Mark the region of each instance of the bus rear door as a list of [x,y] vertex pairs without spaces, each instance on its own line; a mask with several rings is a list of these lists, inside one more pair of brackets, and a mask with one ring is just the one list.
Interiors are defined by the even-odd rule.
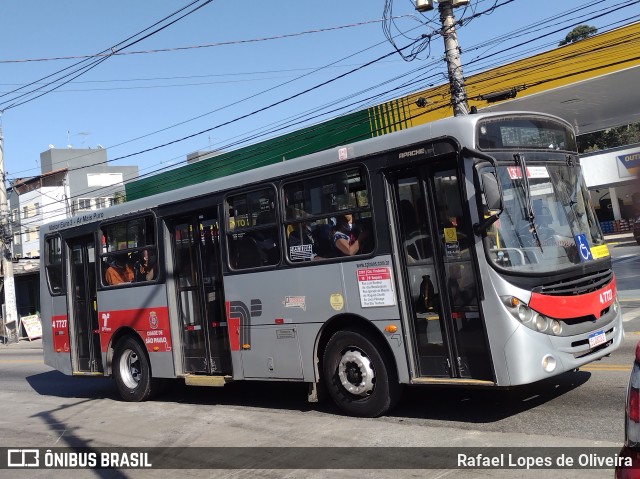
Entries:
[[202,211],[171,218],[168,223],[171,232],[174,260],[174,279],[176,288],[178,313],[182,338],[183,368],[184,373],[219,375],[230,373],[230,353],[228,345],[226,321],[222,307],[222,287],[220,263],[218,225],[217,215]]
[[100,342],[99,326],[97,314],[97,304],[95,262],[96,262],[95,247],[93,235],[89,235],[72,239],[67,242],[70,253],[70,290],[68,294],[68,300],[71,304],[68,310],[71,314],[70,321],[70,326],[73,336],[72,358],[73,372],[84,373],[102,373],[103,369]]
[[458,173],[448,164],[427,164],[396,171],[387,176],[392,196],[396,229],[399,242],[397,248],[403,268],[402,278],[407,298],[412,298],[407,307],[410,320],[417,374],[421,377],[458,378],[492,381],[493,375],[479,307],[472,251],[474,241],[469,220],[463,209],[462,189]]

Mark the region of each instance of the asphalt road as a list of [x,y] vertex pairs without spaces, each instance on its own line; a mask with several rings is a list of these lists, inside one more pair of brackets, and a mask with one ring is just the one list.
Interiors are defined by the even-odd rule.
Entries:
[[[624,412],[626,389],[636,343],[640,338],[640,292],[637,274],[640,269],[640,247],[634,244],[619,243],[610,247],[623,308],[626,337],[622,346],[610,356],[583,368],[533,385],[506,390],[484,390],[447,387],[406,387],[402,401],[390,415],[375,419],[344,418],[331,403],[307,404],[305,386],[293,383],[238,383],[219,388],[188,388],[179,382],[162,398],[144,403],[126,403],[119,400],[113,382],[104,378],[87,379],[64,376],[44,365],[39,342],[0,347],[0,403],[4,406],[0,419],[0,447],[66,447],[237,446],[313,447],[334,446],[345,448],[376,446],[531,447],[621,447],[624,436]],[[611,469],[589,470],[516,470],[498,469],[476,470],[377,470],[365,469],[338,471],[341,477],[501,478],[536,477],[591,478],[612,477]],[[338,475],[324,470],[276,470],[268,468],[212,471],[192,469],[186,464],[179,477],[289,477],[312,478]],[[173,477],[177,471],[88,470],[78,471],[1,471],[3,477]]]

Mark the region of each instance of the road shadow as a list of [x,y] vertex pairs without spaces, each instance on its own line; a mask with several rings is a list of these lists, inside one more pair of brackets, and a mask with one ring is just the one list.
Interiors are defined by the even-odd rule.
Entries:
[[[152,400],[168,403],[185,404],[220,405],[245,406],[247,407],[307,411],[314,409],[314,404],[307,402],[308,386],[304,383],[282,382],[246,381],[230,383],[221,388],[217,387],[206,387],[186,386],[182,379],[168,380],[163,392]],[[36,393],[53,397],[86,399],[90,400],[103,399],[121,401],[114,380],[110,378],[100,377],[76,377],[65,375],[56,370],[28,376],[26,380]]]
[[43,373],[32,375],[25,378],[34,391],[41,395],[64,398],[103,399],[111,399],[118,400],[118,395],[113,380],[103,377],[79,377],[69,376],[57,371],[49,371]]
[[508,388],[470,388],[443,386],[418,386],[406,387],[402,399],[390,415],[396,417],[404,417],[470,423],[493,423],[538,407],[563,395],[585,384],[591,378],[591,373],[584,371],[572,371],[528,385]]
[[[78,434],[77,427],[65,421],[61,421],[59,417],[68,415],[68,410],[79,406],[84,403],[90,403],[98,399],[115,399],[112,389],[112,382],[105,378],[81,378],[68,376],[56,371],[52,371],[31,376],[25,379],[38,394],[78,400],[64,403],[53,409],[41,411],[30,417],[41,420],[48,427],[53,436],[58,438],[50,449],[53,458],[58,452],[57,448],[68,448],[79,453],[84,457],[100,457],[101,448],[94,445],[102,438],[86,438]],[[86,477],[97,477],[103,479],[126,479],[131,477],[128,471],[115,468],[103,468],[93,467]]]
[[[450,386],[405,386],[401,400],[388,416],[400,418],[416,418],[466,423],[489,423],[499,421],[537,407],[561,396],[579,387],[588,381],[592,374],[586,371],[570,372],[529,385],[510,388],[474,388]],[[314,411],[335,415],[343,414],[328,397],[320,403],[308,403],[307,398],[308,387],[306,383],[284,382],[243,381],[227,384],[223,388],[186,386],[182,380],[170,380],[164,392],[152,401],[165,403],[214,406],[218,405],[270,409],[277,409],[304,412]],[[67,398],[102,399],[120,401],[114,381],[108,378],[82,378],[67,376],[55,371],[30,376],[26,379],[38,394]]]

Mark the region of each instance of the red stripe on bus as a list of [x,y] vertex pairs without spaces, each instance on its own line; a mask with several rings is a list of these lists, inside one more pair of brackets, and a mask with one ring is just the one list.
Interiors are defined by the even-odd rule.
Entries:
[[612,305],[616,296],[615,287],[615,277],[612,281],[600,289],[592,292],[580,295],[564,296],[555,296],[536,293],[532,293],[529,305],[532,309],[549,317],[557,319],[568,319],[591,315],[597,319],[601,316],[601,312]]
[[161,307],[120,310],[102,311],[98,311],[98,318],[100,333],[101,351],[106,353],[112,334],[122,327],[129,327],[135,330],[140,336],[149,352],[166,352],[172,350],[171,336],[169,324],[168,309],[165,305]]
[[68,354],[70,350],[69,339],[68,319],[66,314],[64,315],[57,315],[51,317],[53,352],[58,353],[63,353]]
[[230,351],[240,351],[240,343],[239,339],[240,335],[240,317],[231,317],[230,306],[230,302],[227,301],[225,304],[227,321],[228,323],[228,331],[230,346]]

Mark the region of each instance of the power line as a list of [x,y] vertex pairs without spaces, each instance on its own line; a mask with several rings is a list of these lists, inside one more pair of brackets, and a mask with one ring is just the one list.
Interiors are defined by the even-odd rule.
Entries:
[[[272,129],[266,132],[260,133],[247,138],[244,138],[236,142],[230,143],[221,147],[224,149],[235,146],[237,146],[248,141],[254,140],[262,136],[273,133],[292,126],[292,123],[288,124],[284,123],[277,129]],[[377,96],[387,94],[392,91],[402,88],[411,83],[411,81],[405,81],[404,84],[393,88],[375,96],[366,98],[353,103],[351,106],[366,101],[370,101]],[[92,190],[88,190],[85,192],[81,192],[68,199],[72,200],[76,198],[81,198],[91,194],[95,195],[101,190],[111,189],[111,187],[104,187]],[[161,171],[170,169],[172,167],[163,167],[144,175],[140,175],[136,178],[128,181],[134,181],[144,176],[150,176],[154,173],[157,173]],[[292,141],[292,137],[288,135],[287,139],[280,139],[270,148],[277,148],[280,144]],[[304,134],[306,139],[312,139],[314,136],[308,137],[309,131],[310,130],[306,129],[294,134],[294,138]],[[324,125],[320,124],[311,131],[319,131],[321,135],[325,134]],[[247,147],[263,150],[264,146],[260,144]],[[236,156],[240,155],[240,160],[242,160],[243,156],[246,152],[240,151],[234,154]],[[388,80],[381,83],[382,84],[388,83],[394,79]],[[344,108],[344,106],[332,111],[334,112]],[[363,91],[369,91],[375,87],[371,87]],[[348,96],[351,97],[359,95],[357,94],[353,94]],[[336,125],[334,125],[332,130],[336,131]],[[402,74],[395,78],[403,78]],[[419,70],[425,68],[424,66],[416,70]],[[332,112],[326,112],[322,115],[327,114]],[[62,210],[59,210],[55,213],[62,212]],[[298,119],[294,117],[291,121]],[[34,225],[38,221],[34,220]],[[335,101],[331,103],[338,103]],[[317,109],[311,111],[317,111]],[[62,203],[62,200],[58,201]],[[305,146],[303,145],[299,147]]]
[[[35,62],[54,61],[74,59],[84,59],[97,58],[107,56],[116,56],[145,54],[180,51],[225,46],[236,45],[269,41],[291,38],[312,34],[351,28],[382,22],[383,20],[378,19],[365,21],[344,25],[314,29],[293,33],[250,39],[229,41],[198,45],[134,51],[103,52],[91,55],[80,55],[30,59],[8,60],[0,60],[0,64],[5,63],[20,63]],[[413,15],[402,15],[395,18],[409,17],[413,17]]]
[[115,161],[115,160],[114,159],[114,161]]
[[[186,121],[192,121],[195,119],[200,118],[205,115],[213,113],[217,111],[221,111],[218,109],[213,112],[209,112],[199,116]],[[166,131],[166,129],[182,124],[186,123],[185,122],[181,122],[183,123],[180,123],[152,133],[150,134],[155,134],[162,131]],[[481,12],[481,14],[485,14],[486,13],[491,12],[495,9],[496,5],[494,2],[494,6],[492,8],[488,9],[483,12]],[[145,137],[149,135],[144,135],[146,136],[139,137],[135,139],[129,141],[134,141],[138,139]],[[237,102],[230,105],[227,105],[227,107],[232,106],[237,103]],[[118,145],[113,146],[119,146],[125,143],[122,143]],[[252,96],[248,98],[252,98],[254,96]],[[243,101],[247,99],[242,100]]]
[[[227,161],[223,164],[217,166],[203,165],[202,168],[209,170],[219,168],[227,168],[235,162],[241,161],[248,166],[253,167],[260,166],[261,161],[254,164],[249,164],[245,162],[249,153],[246,151],[239,150],[235,153],[233,153],[231,157],[227,157],[226,160],[232,160],[234,156],[238,159],[231,161]],[[382,130],[410,119],[414,119],[436,110],[450,106],[448,102],[443,100],[439,103],[435,103],[428,109],[404,120],[398,120],[392,123],[379,128],[373,131],[374,134]],[[182,181],[186,178],[199,176],[201,169],[196,168],[187,176],[183,175],[179,178],[175,178],[173,181]],[[339,124],[332,127],[335,129],[340,127],[340,131],[346,131],[359,125],[357,124],[344,124],[341,128]],[[562,75],[551,78],[548,78],[537,83],[549,82],[572,75]],[[591,70],[599,68],[605,68],[618,63],[614,62],[587,69]],[[345,141],[355,141],[364,137],[360,134]],[[291,141],[291,138],[281,138],[278,142],[286,142]],[[265,145],[257,144],[252,146],[257,149],[261,149]],[[344,144],[345,140],[343,138],[333,146]],[[586,70],[573,73],[577,76]],[[279,145],[277,144],[271,146],[273,149]],[[332,147],[324,145],[323,149]],[[319,134],[327,134],[325,130]],[[369,136],[370,132],[363,134]],[[301,145],[296,148],[300,148],[305,145]],[[306,139],[311,139],[314,137],[309,137]],[[278,150],[278,154],[283,153]],[[165,179],[163,184],[167,184]],[[608,45],[609,48],[614,45]],[[635,58],[637,60],[640,56]],[[321,130],[322,124],[319,128]]]
[[[112,160],[108,160],[111,161],[115,161],[119,159],[122,159],[122,157],[119,157]],[[490,11],[493,9],[490,9],[486,11]],[[164,130],[160,130],[158,131],[162,131]],[[134,139],[135,140],[130,140],[132,141],[136,140]],[[120,145],[115,145],[118,146]],[[139,138],[141,138],[140,136]]]
[[[292,79],[253,94],[213,110],[169,126],[141,136],[113,145],[107,147],[107,149],[111,149],[151,136],[185,124],[232,107],[277,89],[304,78],[324,69],[338,64],[345,60],[349,59],[381,45],[386,42],[383,41],[343,57],[326,65]],[[361,63],[356,69],[363,68]],[[351,73],[348,72],[340,76],[345,76]],[[22,170],[26,172],[31,170]],[[378,63],[376,61],[371,63]],[[108,161],[115,161],[115,159]],[[203,133],[209,130],[205,130]]]
[[[150,26],[115,45],[108,49],[103,50],[101,53],[106,55],[89,62],[83,60],[74,64],[7,93],[0,95],[0,98],[16,93],[16,95],[8,100],[0,101],[0,105],[8,105],[0,109],[2,111],[17,107],[41,97],[57,89],[91,70],[110,57],[116,52],[127,48],[140,42],[165,29],[184,18],[199,10],[199,9],[212,2],[212,0],[204,0],[204,3],[197,5],[191,10],[183,14],[170,22],[155,28],[156,26],[177,15],[193,5],[197,4],[201,0],[195,0],[189,4]],[[17,94],[20,91],[44,80],[59,75],[77,66],[78,68],[67,73],[53,80],[24,93]],[[26,98],[41,91],[51,85],[50,89],[29,98]],[[141,35],[143,36],[134,40],[131,40]]]

